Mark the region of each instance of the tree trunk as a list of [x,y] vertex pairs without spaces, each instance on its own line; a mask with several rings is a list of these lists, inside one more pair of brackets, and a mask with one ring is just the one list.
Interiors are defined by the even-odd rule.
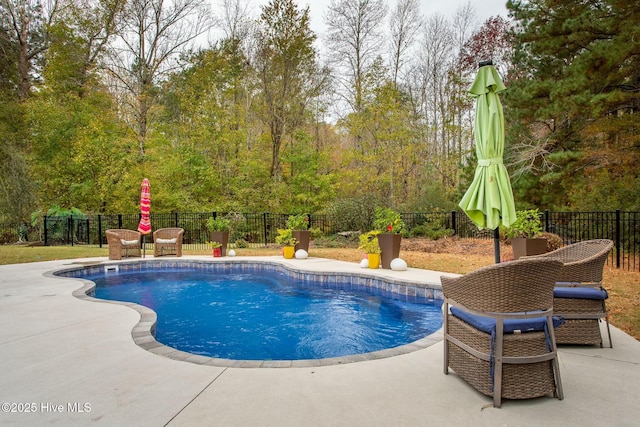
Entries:
[[18,32],[19,36],[19,61],[18,65],[19,77],[19,96],[21,101],[25,101],[29,95],[31,83],[29,74],[30,68],[30,62],[28,50],[28,33],[29,23],[27,18],[23,15],[21,18],[21,27]]
[[282,135],[277,133],[279,131],[275,125],[275,128],[272,132],[271,138],[272,142],[272,154],[270,174],[271,178],[275,178],[280,176],[280,159],[279,155],[282,139]]

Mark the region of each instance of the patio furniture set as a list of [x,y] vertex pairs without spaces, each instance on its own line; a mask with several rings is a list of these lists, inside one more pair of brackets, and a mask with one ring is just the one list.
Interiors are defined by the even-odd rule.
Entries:
[[[603,319],[606,324],[609,346],[612,346],[606,303],[608,295],[602,284],[604,266],[613,245],[612,240],[600,239],[575,243],[542,255],[523,257],[518,260],[488,266],[455,278],[441,276],[444,304],[444,373],[448,374],[449,368],[480,392],[493,398],[493,405],[500,408],[502,399],[525,399],[549,395],[563,399],[559,365],[557,358],[557,344],[584,345],[603,345],[599,322]],[[113,229],[106,231],[109,248],[109,260],[141,255],[141,235],[138,231]],[[164,228],[153,232],[154,257],[168,255],[182,256],[182,238],[185,230],[178,228]]]
[[603,345],[599,322],[605,320],[610,348],[612,344],[606,305],[607,292],[602,285],[603,268],[614,243],[606,238],[576,243],[542,255],[521,258],[517,260],[485,267],[456,278],[441,277],[444,299],[444,374],[451,369],[478,391],[493,398],[493,405],[500,408],[502,399],[525,399],[549,395],[563,399],[563,395],[557,353],[557,344]]
[[[140,232],[134,230],[122,229],[108,229],[106,234],[109,250],[109,259],[114,260],[119,260],[125,257],[140,257],[142,236]],[[162,228],[157,230],[153,233],[154,251],[154,257],[169,255],[182,256],[182,243],[184,231],[182,228]]]

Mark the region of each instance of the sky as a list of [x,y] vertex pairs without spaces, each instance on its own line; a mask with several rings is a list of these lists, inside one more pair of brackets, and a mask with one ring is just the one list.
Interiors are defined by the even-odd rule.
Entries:
[[[506,6],[507,0],[418,0],[421,7],[423,17],[427,18],[438,12],[446,18],[451,18],[459,8],[470,2],[475,11],[479,26],[490,17],[498,15],[505,17],[509,16]],[[300,8],[309,6],[311,18],[311,29],[315,32],[318,37],[317,46],[321,51],[321,41],[326,29],[324,22],[324,16],[332,0],[294,0]],[[248,15],[255,19],[260,15],[260,6],[268,4],[269,0],[241,0],[241,4],[248,4]],[[209,34],[205,35],[201,38],[203,42],[208,39],[210,44],[222,37],[222,33],[218,29],[213,29]],[[214,15],[218,15],[218,11],[222,9],[222,5],[223,0],[210,0]],[[394,8],[397,0],[385,0],[390,10]]]
[[[500,15],[507,18],[506,0],[419,0],[423,15],[427,17],[435,13],[440,13],[446,17],[452,17],[456,10],[467,3],[472,4],[481,23],[491,16]],[[325,28],[323,16],[332,0],[296,0],[300,7],[304,7],[308,5],[310,7],[311,23],[312,30],[318,34],[324,33]],[[250,4],[255,8],[254,12],[257,16],[260,10],[259,6],[267,4],[269,0],[250,0]],[[386,0],[390,10],[395,6],[395,0]]]

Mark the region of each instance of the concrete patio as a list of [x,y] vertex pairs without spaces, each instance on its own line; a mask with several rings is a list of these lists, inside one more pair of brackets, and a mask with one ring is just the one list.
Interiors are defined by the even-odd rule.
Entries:
[[[441,333],[433,334],[434,345],[391,357],[336,365],[280,368],[241,368],[196,364],[172,359],[147,351],[135,344],[131,332],[141,318],[138,312],[123,305],[80,300],[71,294],[84,285],[77,279],[48,277],[44,274],[77,263],[108,261],[96,258],[0,266],[0,425],[33,426],[51,425],[74,426],[343,426],[640,426],[640,343],[616,328],[612,329],[614,348],[564,346],[560,348],[560,365],[565,398],[561,401],[550,397],[521,401],[504,401],[501,409],[491,407],[491,398],[480,394],[453,374],[443,375]],[[290,261],[305,269],[359,270],[357,263],[311,259]],[[380,274],[418,281],[437,282],[440,273],[412,269],[404,272],[385,271]]]

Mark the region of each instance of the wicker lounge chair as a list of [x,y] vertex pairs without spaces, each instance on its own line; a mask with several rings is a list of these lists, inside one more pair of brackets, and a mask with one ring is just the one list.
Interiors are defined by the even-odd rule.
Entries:
[[553,317],[553,289],[562,263],[552,259],[530,259],[498,264],[479,269],[457,278],[441,277],[444,299],[444,373],[448,374],[449,368],[480,392],[493,398],[494,407],[500,407],[502,399],[527,399],[551,394],[563,400],[554,329],[563,319]]
[[559,259],[563,264],[554,293],[554,313],[568,320],[565,324],[556,331],[557,344],[575,344],[592,345],[599,344],[601,348],[603,344],[599,323],[600,319],[605,319],[610,347],[612,347],[610,328],[606,304],[608,293],[602,286],[603,270],[609,254],[613,246],[613,241],[606,239],[598,239],[584,241],[568,245],[548,253],[534,256]]
[[109,259],[114,260],[119,260],[125,257],[141,257],[141,235],[138,231],[123,229],[110,229],[106,230],[106,234],[109,250]]
[[184,229],[180,228],[162,228],[157,230],[153,233],[154,247],[154,257],[166,255],[175,255],[178,257],[182,257],[182,244]]

